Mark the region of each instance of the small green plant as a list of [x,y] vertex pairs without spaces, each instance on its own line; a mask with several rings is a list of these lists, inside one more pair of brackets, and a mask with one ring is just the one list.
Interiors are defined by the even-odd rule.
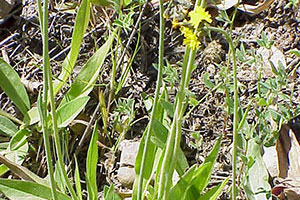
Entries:
[[[43,74],[44,78],[43,89],[43,95],[39,94],[37,106],[30,109],[30,104],[28,96],[24,87],[21,82],[19,77],[12,67],[0,58],[0,74],[1,78],[0,85],[3,90],[15,104],[24,116],[23,121],[15,118],[2,111],[0,119],[5,128],[3,129],[8,139],[5,156],[2,160],[6,167],[2,165],[2,169],[1,173],[5,173],[9,168],[25,180],[16,180],[0,179],[0,189],[5,195],[11,199],[19,199],[25,195],[31,198],[58,199],[82,199],[80,195],[81,191],[76,193],[65,169],[66,164],[63,158],[59,130],[67,127],[74,118],[83,110],[89,99],[88,95],[92,90],[104,60],[108,53],[114,37],[114,32],[109,38],[105,44],[90,58],[79,74],[59,105],[55,105],[54,96],[66,82],[75,64],[80,49],[80,45],[89,20],[90,0],[84,0],[79,9],[72,38],[71,50],[62,65],[62,71],[57,82],[52,83],[52,76],[50,68],[48,49],[48,1],[44,2],[44,9],[38,1],[38,6],[43,42]],[[24,160],[24,156],[28,150],[27,138],[33,130],[39,130],[37,122],[39,122],[42,127],[43,136],[46,153],[49,178],[42,179],[25,168],[20,166]],[[89,195],[93,200],[97,195],[97,189],[95,186],[95,172],[98,157],[96,153],[97,149],[96,143],[97,139],[96,126],[95,127],[93,137],[88,154],[87,169],[87,182]],[[49,137],[54,137],[54,141],[55,153],[51,152]],[[56,174],[56,180],[60,180],[59,186],[62,190],[71,195],[71,197],[58,190],[56,182],[53,175]],[[76,188],[80,188],[77,172]],[[57,158],[54,173],[53,158]],[[19,124],[19,127],[14,125],[11,120]],[[47,109],[50,103],[50,110]],[[68,193],[63,189],[67,188]],[[10,190],[4,189],[8,187]]]
[[[163,63],[164,47],[163,43],[164,37],[164,19],[163,15],[164,11],[162,1],[160,1],[160,31],[158,77],[150,121],[144,134],[140,145],[135,167],[137,176],[135,181],[133,199],[144,199],[147,195],[147,199],[209,199],[216,199],[220,193],[224,185],[228,179],[221,184],[204,194],[202,193],[209,181],[211,172],[218,152],[221,138],[218,141],[210,156],[208,156],[206,161],[199,167],[193,166],[185,173],[186,168],[188,167],[186,159],[182,152],[179,145],[181,136],[181,125],[190,94],[188,87],[192,71],[194,68],[194,61],[196,52],[200,45],[199,37],[202,29],[206,22],[211,22],[210,16],[203,7],[204,2],[197,1],[194,10],[189,13],[190,18],[189,25],[183,24],[176,24],[176,26],[181,26],[180,29],[184,36],[184,43],[186,47],[182,68],[180,84],[174,105],[169,102],[166,88],[160,95],[160,89],[162,85],[162,77],[164,70],[164,61]],[[181,178],[177,183],[172,183],[172,177],[175,169]],[[150,184],[151,178],[155,175],[155,179],[154,188]],[[171,115],[172,120],[168,119]]]
[[[36,107],[31,101],[18,75],[10,65],[0,58],[0,87],[13,102],[22,115],[21,120],[1,110],[0,111],[0,134],[3,141],[0,145],[0,176],[10,170],[23,180],[13,180],[0,178],[0,191],[9,199],[23,199],[26,195],[27,199],[84,199],[83,190],[87,191],[88,199],[98,199],[97,174],[99,129],[110,142],[108,149],[115,154],[120,143],[135,122],[135,100],[128,98],[118,98],[128,80],[133,61],[139,49],[140,33],[138,33],[135,49],[125,62],[123,60],[137,30],[141,31],[141,17],[146,5],[142,6],[143,1],[111,1],[83,0],[76,16],[70,52],[62,64],[62,70],[58,78],[54,80],[51,73],[48,46],[48,0],[42,2],[38,0],[39,19],[43,42],[43,91],[39,93]],[[271,199],[271,188],[267,180],[269,176],[262,160],[261,147],[274,145],[281,126],[300,113],[300,109],[293,105],[293,88],[289,78],[300,64],[288,73],[283,62],[274,63],[269,61],[274,77],[262,78],[264,64],[263,57],[253,49],[246,49],[242,42],[238,49],[237,43],[232,36],[233,23],[236,15],[236,8],[230,17],[222,9],[216,19],[225,23],[229,30],[208,25],[212,22],[210,14],[205,10],[206,0],[196,0],[193,11],[173,13],[172,28],[179,28],[182,34],[185,50],[179,79],[178,68],[169,63],[164,57],[165,16],[163,0],[160,0],[159,55],[158,64],[154,65],[158,72],[154,98],[143,93],[145,106],[150,115],[150,120],[142,136],[135,166],[136,177],[133,188],[132,200],[148,199],[153,200],[185,200],[196,199],[200,200],[217,199],[224,187],[228,183],[229,177],[214,187],[208,187],[221,144],[222,138],[218,138],[213,148],[202,164],[190,166],[180,145],[182,133],[182,123],[196,107],[206,99],[208,94],[198,101],[192,92],[188,89],[192,73],[195,68],[195,56],[201,45],[200,39],[212,31],[221,33],[230,45],[226,64],[220,66],[218,75],[213,82],[207,72],[203,77],[203,82],[209,89],[209,93],[221,91],[224,95],[227,118],[233,118],[232,171],[231,198],[235,200],[242,189],[248,199]],[[112,64],[109,83],[99,90],[99,106],[103,127],[98,127],[98,121],[89,124],[93,129],[87,152],[85,178],[86,188],[82,188],[79,165],[76,156],[70,159],[68,149],[69,125],[85,108],[103,67],[104,61],[109,56]],[[106,31],[110,33],[106,41],[85,64],[64,95],[60,102],[55,102],[56,96],[62,87],[66,85],[76,63],[83,37],[88,27],[90,17],[91,3],[102,6],[113,5],[117,16],[113,24],[117,29]],[[22,166],[30,145],[27,138],[34,134],[41,134],[46,155],[48,175],[46,178],[41,178]],[[239,68],[253,66],[257,66],[257,80],[254,92],[249,92],[248,102],[240,102],[239,93],[243,88],[237,76]],[[263,31],[256,43],[263,49],[272,50],[274,41],[269,40]],[[114,184],[104,187],[104,199],[122,199],[114,190]],[[198,150],[202,148],[203,136],[198,132],[192,132],[194,143],[190,143],[192,147]],[[123,46],[121,35],[131,33],[127,46]],[[170,99],[168,91],[170,87],[177,92],[175,99]],[[286,7],[297,7],[299,0],[290,0]],[[133,28],[137,6],[142,9],[138,19]],[[300,51],[295,49],[288,52],[300,57]],[[113,133],[119,134],[117,140],[113,144]],[[70,165],[75,165],[74,173],[69,170]],[[110,113],[115,119],[110,123]],[[254,120],[248,120],[250,115]]]

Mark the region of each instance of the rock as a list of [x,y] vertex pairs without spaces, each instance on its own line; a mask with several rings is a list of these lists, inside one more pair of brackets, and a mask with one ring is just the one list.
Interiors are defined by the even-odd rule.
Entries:
[[135,176],[135,171],[133,167],[124,166],[119,168],[118,173],[117,175],[118,179],[123,186],[128,188],[132,188],[133,182],[134,184]]
[[274,46],[272,46],[271,49],[268,49],[261,47],[257,50],[257,52],[260,56],[261,54],[263,65],[263,70],[262,72],[263,78],[267,78],[274,77],[274,73],[272,72],[272,68],[270,62],[272,62],[274,67],[278,72],[280,68],[280,66],[279,62],[281,62],[282,65],[285,69],[286,67],[286,62],[284,54],[277,48]]
[[120,159],[120,167],[118,170],[117,177],[120,182],[124,187],[131,188],[134,182],[135,178],[135,172],[134,167],[136,158],[138,151],[139,146],[139,142],[135,141],[125,140],[123,140],[120,145],[121,156]]
[[120,145],[121,156],[120,161],[120,165],[123,166],[129,166],[134,167],[136,158],[138,151],[139,146],[139,142],[135,141],[125,140],[123,140]]

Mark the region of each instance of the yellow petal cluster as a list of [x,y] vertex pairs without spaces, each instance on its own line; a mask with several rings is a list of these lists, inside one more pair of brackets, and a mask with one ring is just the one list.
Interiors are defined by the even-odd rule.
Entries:
[[194,10],[189,13],[190,20],[189,21],[193,26],[196,30],[201,22],[202,21],[208,21],[206,22],[211,23],[212,21],[210,14],[206,11],[205,10],[205,9],[199,6],[197,6]]
[[180,24],[177,19],[177,18],[174,17],[172,21],[172,28],[177,29],[180,25]]
[[200,47],[200,42],[197,35],[198,34],[200,30],[198,29],[201,22],[204,21],[211,23],[212,21],[210,14],[203,8],[199,6],[197,6],[194,10],[189,13],[190,20],[186,21],[182,22],[184,23],[179,23],[177,19],[175,17],[172,22],[172,26],[174,29],[180,27],[180,31],[182,32],[184,36],[184,40],[183,42],[184,44],[192,49],[196,49]]
[[183,34],[184,34],[184,38],[185,37],[183,42],[184,44],[185,45],[191,48],[192,49],[194,49],[199,48],[200,44],[200,41],[198,40],[197,33],[192,31],[191,29],[183,26],[180,29]]

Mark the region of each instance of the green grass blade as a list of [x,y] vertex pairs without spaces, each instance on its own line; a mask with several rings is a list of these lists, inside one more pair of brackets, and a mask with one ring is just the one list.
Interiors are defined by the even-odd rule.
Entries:
[[121,199],[114,191],[114,186],[112,185],[108,188],[107,186],[103,186],[105,187],[104,193],[105,197],[104,195],[104,200],[121,200]]
[[97,175],[96,173],[98,158],[98,149],[97,144],[98,136],[98,132],[97,121],[94,126],[94,128],[90,143],[88,150],[87,160],[86,167],[87,171],[86,172],[87,184],[89,199],[92,200],[96,200],[97,198],[97,184],[96,179]]
[[6,136],[13,136],[18,130],[17,126],[11,121],[7,118],[3,116],[0,116],[0,133],[4,134]]
[[30,107],[30,102],[26,91],[24,86],[21,81],[16,71],[6,62],[1,58],[0,59],[0,86],[5,93],[14,103],[22,113],[25,117]]
[[[164,148],[167,141],[168,129],[162,124],[157,120],[154,120],[153,125],[153,131],[154,135],[151,137],[151,141],[156,144],[159,148],[163,149]],[[185,169],[189,167],[187,160],[181,148],[179,148],[178,155],[175,168],[178,173],[180,176],[184,174]],[[153,142],[156,141],[158,142]]]
[[75,158],[75,176],[74,174],[75,180],[75,184],[77,195],[79,200],[82,200],[82,195],[81,186],[80,177],[78,163],[76,157]]
[[[148,125],[142,137],[139,147],[138,153],[136,158],[135,167],[136,177],[133,189],[133,200],[138,199],[138,185],[141,180],[142,182],[142,188],[140,189],[144,190],[144,189],[146,182],[150,177],[152,173],[155,159],[155,154],[157,149],[155,144],[151,142],[150,138],[148,141],[147,151],[147,155],[146,157],[144,153],[145,143],[145,138],[147,137],[146,133],[148,132],[149,125]],[[144,167],[143,172],[141,175],[140,173],[142,165],[142,162],[144,162]],[[140,191],[140,195],[142,195],[142,191]]]
[[226,178],[224,181],[208,191],[203,195],[199,198],[197,199],[200,200],[216,200],[220,194],[224,187],[227,183],[229,179],[230,178]]
[[[0,162],[4,164],[5,164],[6,167],[23,179],[26,180],[31,181],[47,186],[50,184],[45,180],[41,178],[26,168],[11,161],[2,155],[0,155]],[[0,171],[1,173],[1,169]],[[3,168],[4,170],[4,167]]]
[[8,148],[7,147],[6,158],[7,158],[17,164],[22,164],[26,155],[28,151],[29,147],[27,140],[27,134],[29,134],[29,132],[24,129],[21,129],[14,135],[10,141]]
[[75,99],[65,104],[57,110],[57,120],[58,126],[59,128],[66,127],[72,120],[76,118],[76,117],[83,109],[87,103],[89,99],[89,96],[84,96]]
[[70,101],[80,96],[87,96],[91,91],[99,75],[99,73],[102,68],[103,63],[111,47],[115,34],[115,32],[113,32],[103,46],[99,49],[96,52],[88,61],[80,72],[69,90],[60,104],[60,108],[63,105],[68,101]]
[[[0,178],[0,189],[3,194],[10,199],[15,200],[21,200],[19,199],[26,200],[33,200],[31,199],[38,200],[47,200],[52,199],[51,190],[50,188],[40,184],[32,182],[19,180],[12,180]],[[59,200],[71,200],[71,198],[64,194],[57,191],[57,195]]]
[[183,196],[188,188],[190,182],[193,176],[194,172],[196,168],[196,165],[193,165],[180,179],[172,188],[171,187],[169,199],[172,200],[181,200]]
[[212,170],[218,154],[220,146],[221,138],[221,136],[217,141],[217,143],[215,144],[213,149],[207,157],[206,157],[204,162],[203,165],[207,164],[210,167],[208,167],[204,170],[201,169],[202,164],[195,172],[194,177],[192,183],[196,187],[200,194],[203,191],[209,182]]
[[196,168],[196,166],[195,165],[190,168],[176,184],[171,188],[170,193],[169,200],[193,199],[197,199],[199,198],[201,193],[205,188],[209,182],[214,163],[217,157],[220,146],[221,138],[219,138],[213,149],[210,153],[206,158],[204,162],[200,167]]
[[87,28],[89,20],[90,20],[90,1],[88,0],[83,0],[77,14],[75,21],[74,30],[73,32],[71,45],[71,49],[68,55],[64,61],[62,65],[62,71],[58,78],[59,79],[54,82],[54,94],[58,94],[57,93],[65,83],[70,75],[75,65],[80,49],[80,48],[84,34]]

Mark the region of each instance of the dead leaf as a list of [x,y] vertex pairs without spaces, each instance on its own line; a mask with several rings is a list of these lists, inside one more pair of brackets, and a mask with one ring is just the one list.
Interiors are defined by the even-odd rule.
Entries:
[[211,0],[207,2],[210,5],[214,5],[214,1],[216,3],[216,7],[221,10],[226,10],[236,5],[240,2],[238,9],[252,16],[256,15],[269,8],[271,4],[272,4],[274,0],[265,0],[262,2],[259,1],[259,2],[253,5],[244,3],[240,0],[225,0],[221,1],[217,0]]
[[283,125],[279,133],[279,138],[277,142],[276,147],[278,155],[279,167],[279,177],[283,178],[287,178],[294,179],[300,182],[300,147],[299,142],[298,142],[294,132],[292,130],[288,125]]
[[283,180],[272,189],[272,193],[278,197],[279,199],[283,199],[294,200],[300,199],[300,146],[296,136],[294,132],[289,125],[283,125],[279,133],[279,137],[276,144],[276,148],[278,156],[278,160],[279,172],[278,176],[283,179]]

